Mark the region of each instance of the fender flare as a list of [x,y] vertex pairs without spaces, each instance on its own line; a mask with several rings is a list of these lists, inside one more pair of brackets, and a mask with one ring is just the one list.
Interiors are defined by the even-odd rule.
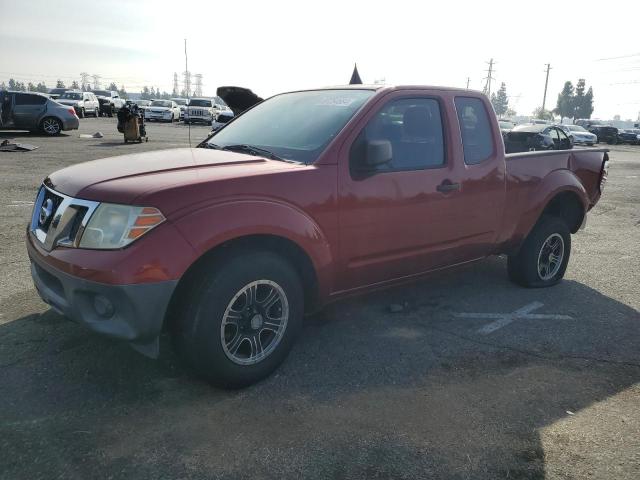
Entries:
[[584,214],[588,211],[589,199],[586,190],[578,177],[571,171],[567,169],[559,169],[551,172],[541,179],[539,186],[533,190],[526,200],[525,198],[524,205],[531,206],[522,213],[514,231],[514,244],[519,246],[521,243],[529,234],[539,220],[545,210],[556,196],[567,192],[575,194],[581,203]]
[[297,245],[309,258],[314,268],[318,284],[318,295],[325,299],[332,290],[334,257],[330,243],[318,224],[304,212],[293,205],[270,199],[234,199],[206,206],[190,213],[172,222],[185,239],[192,245],[198,255],[192,264],[204,255],[222,244],[244,237],[259,235],[268,235],[283,238]]

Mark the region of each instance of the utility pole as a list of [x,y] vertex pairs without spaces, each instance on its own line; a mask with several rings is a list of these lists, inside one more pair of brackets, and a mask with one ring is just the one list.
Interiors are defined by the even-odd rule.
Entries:
[[187,41],[185,37],[184,41],[185,49],[185,71],[183,72],[184,80],[184,87],[187,99],[188,98],[190,97],[191,85],[191,72],[189,72],[188,68],[187,45]]
[[490,97],[491,93],[491,84],[492,80],[496,80],[491,76],[494,72],[493,68],[494,64],[494,61],[492,57],[488,63],[489,67],[487,71],[488,73],[487,77],[485,77],[486,82],[484,88],[483,93],[489,97]]
[[547,90],[548,86],[549,72],[551,68],[550,64],[546,64],[546,77],[542,107],[542,112],[540,113],[544,113],[545,109],[546,101]]
[[466,88],[468,91],[470,82],[470,77],[467,77]]

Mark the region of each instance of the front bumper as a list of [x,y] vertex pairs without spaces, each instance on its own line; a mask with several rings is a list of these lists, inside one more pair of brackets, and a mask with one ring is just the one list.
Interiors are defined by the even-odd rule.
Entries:
[[27,244],[31,265],[31,272],[34,284],[42,300],[60,313],[98,333],[129,342],[133,348],[150,357],[157,358],[159,351],[159,337],[170,300],[178,281],[172,280],[159,282],[124,285],[117,285],[95,282],[67,274],[47,264],[28,239]]
[[154,113],[146,111],[145,112],[145,120],[149,120],[154,121],[152,120],[161,121],[170,121],[172,117],[170,113]]

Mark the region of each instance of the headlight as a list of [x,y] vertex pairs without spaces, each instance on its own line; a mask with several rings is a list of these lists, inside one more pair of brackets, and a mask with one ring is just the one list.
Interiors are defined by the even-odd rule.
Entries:
[[636,137],[639,141],[640,139],[640,135],[636,135]]
[[139,207],[105,203],[101,203],[91,217],[82,235],[79,247],[93,249],[119,249],[128,245],[163,222],[165,218],[158,209],[151,207]]

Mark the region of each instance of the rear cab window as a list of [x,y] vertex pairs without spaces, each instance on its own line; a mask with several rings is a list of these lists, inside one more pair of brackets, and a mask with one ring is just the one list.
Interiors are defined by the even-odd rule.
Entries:
[[494,146],[493,134],[489,117],[484,102],[478,98],[468,97],[455,97],[455,104],[461,135],[464,153],[464,158],[465,164],[470,165],[479,164],[491,158],[495,149]]

